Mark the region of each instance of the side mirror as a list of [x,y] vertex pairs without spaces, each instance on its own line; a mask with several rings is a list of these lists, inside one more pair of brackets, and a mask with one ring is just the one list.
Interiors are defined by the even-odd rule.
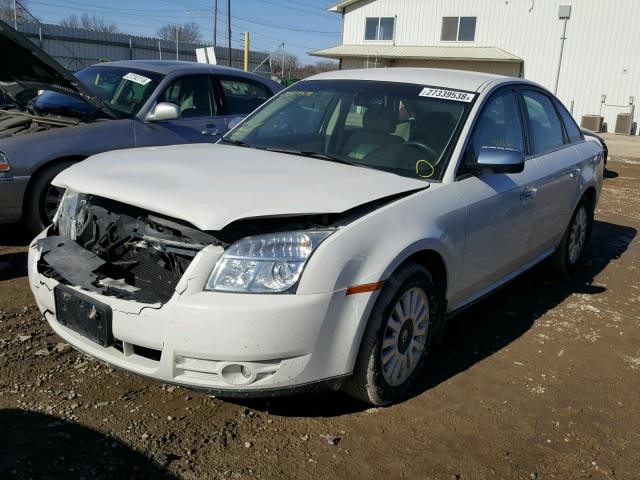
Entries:
[[147,115],[144,121],[151,122],[155,122],[169,120],[175,120],[180,118],[180,108],[176,105],[172,103],[166,102],[159,102]]
[[228,122],[228,129],[231,130],[237,126],[243,119],[244,121],[245,116],[238,116],[236,117],[235,117]]
[[524,171],[524,155],[521,151],[512,149],[486,146],[481,148],[476,162],[470,162],[466,164],[469,170],[473,172],[480,172],[484,170],[489,170],[495,173],[518,173]]

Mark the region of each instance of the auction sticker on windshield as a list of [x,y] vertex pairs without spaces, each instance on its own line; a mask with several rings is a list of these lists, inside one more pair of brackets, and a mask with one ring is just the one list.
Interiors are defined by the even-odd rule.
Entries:
[[129,73],[122,77],[124,79],[137,83],[141,85],[147,85],[152,80],[148,78],[138,74],[133,73]]
[[426,87],[418,95],[422,97],[436,98],[440,98],[444,99],[464,102],[469,103],[475,98],[475,94],[454,90],[450,90]]

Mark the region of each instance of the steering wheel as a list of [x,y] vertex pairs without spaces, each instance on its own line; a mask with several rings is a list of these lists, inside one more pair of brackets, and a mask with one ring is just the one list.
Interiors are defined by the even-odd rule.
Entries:
[[440,155],[431,147],[423,143],[416,141],[408,141],[401,145],[406,146],[411,146],[416,147],[426,153],[431,158],[433,162],[437,161]]

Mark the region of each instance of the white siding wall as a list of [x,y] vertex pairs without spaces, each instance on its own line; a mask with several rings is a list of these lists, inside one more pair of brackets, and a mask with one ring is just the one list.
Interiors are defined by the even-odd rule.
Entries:
[[[602,110],[610,132],[614,130],[616,113],[629,111],[627,106],[630,96],[635,96],[636,105],[640,106],[640,0],[365,0],[345,9],[343,44],[389,44],[393,42],[364,42],[365,17],[397,16],[395,39],[396,45],[435,45],[456,43],[440,41],[442,16],[477,16],[476,41],[464,45],[491,46],[499,47],[524,59],[524,76],[553,90],[558,63],[563,24],[558,18],[558,5],[572,5],[572,14],[567,27],[567,37],[558,92],[558,97],[569,107],[574,102],[574,116],[579,120],[583,114],[599,114],[601,94],[607,94],[606,104],[625,105],[621,107],[605,106]],[[636,120],[640,117],[640,108],[637,108]]]

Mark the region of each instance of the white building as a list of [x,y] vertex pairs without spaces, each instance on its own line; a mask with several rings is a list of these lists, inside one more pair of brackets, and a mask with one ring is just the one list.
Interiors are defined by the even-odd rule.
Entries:
[[[579,122],[583,115],[602,115],[609,131],[613,133],[618,113],[634,113],[631,103],[640,104],[640,0],[345,0],[328,9],[343,15],[342,45],[313,52],[316,56],[340,59],[341,68],[363,68],[412,66],[474,70],[524,77],[542,84],[553,91],[557,88],[557,93]],[[566,32],[561,62],[561,48],[565,19],[566,15]]]

